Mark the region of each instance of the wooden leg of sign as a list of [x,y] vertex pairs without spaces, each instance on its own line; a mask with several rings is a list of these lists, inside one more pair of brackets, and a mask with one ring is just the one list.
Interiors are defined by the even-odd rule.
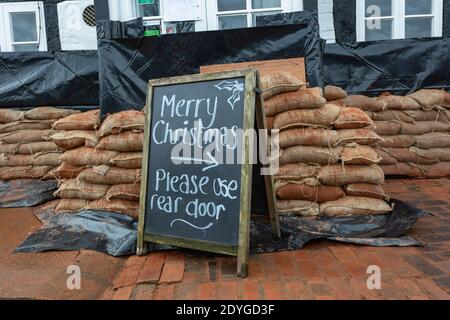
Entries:
[[136,254],[140,256],[147,254],[147,241],[146,243],[143,239],[139,239],[139,236],[138,238],[137,245],[137,249]]
[[[269,217],[273,234],[277,238],[281,238],[281,232],[280,230],[278,213],[276,205],[276,199],[274,183],[273,177],[266,172],[265,177],[264,175],[268,208],[269,212]],[[265,145],[267,149],[266,154],[267,155],[266,160],[270,160],[270,140],[267,127],[267,124],[264,106],[264,101],[261,93],[257,91],[255,105],[256,103],[256,116],[257,128],[265,130],[264,140],[265,144],[260,143],[260,147]],[[262,168],[270,169],[270,161],[267,163],[262,163]],[[257,88],[261,88],[259,72],[257,74]]]

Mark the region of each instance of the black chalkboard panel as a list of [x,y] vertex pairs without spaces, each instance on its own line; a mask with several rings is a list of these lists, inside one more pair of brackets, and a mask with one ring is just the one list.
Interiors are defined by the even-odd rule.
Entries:
[[248,252],[248,233],[250,213],[251,195],[252,164],[249,160],[249,154],[254,142],[243,134],[247,129],[254,130],[255,114],[255,100],[256,70],[245,70],[209,74],[186,76],[150,81],[147,108],[141,199],[141,211],[139,224],[138,250],[144,240],[209,251],[236,255],[240,256],[239,250]]

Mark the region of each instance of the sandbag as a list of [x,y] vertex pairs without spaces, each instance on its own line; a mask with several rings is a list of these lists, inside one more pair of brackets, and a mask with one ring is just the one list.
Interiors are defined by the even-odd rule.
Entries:
[[318,128],[299,128],[297,129],[292,129],[284,130],[279,133],[279,144],[280,148],[285,148],[293,146],[306,146],[329,147],[334,146],[337,142],[339,137],[338,133],[334,130],[329,130]]
[[[397,120],[403,122],[410,123],[414,123],[415,120],[403,111],[401,110],[386,110],[388,111],[384,111],[377,113],[372,113],[371,118],[376,121],[384,121]],[[411,110],[409,111],[413,111],[415,110]]]
[[277,190],[276,194],[279,199],[284,200],[304,200],[318,203],[322,203],[330,201],[336,200],[345,196],[345,192],[342,188],[334,186],[318,186],[312,187],[308,185],[302,184],[296,184],[290,183],[283,186]]
[[54,143],[50,141],[44,142],[36,142],[21,144],[20,143],[14,144],[0,144],[0,153],[11,154],[23,154],[32,155],[37,153],[61,150]]
[[111,135],[101,138],[97,146],[97,149],[124,152],[138,152],[143,150],[143,146],[144,134],[140,132],[127,131],[120,133]]
[[342,99],[345,99],[347,96],[347,92],[341,88],[336,86],[328,85],[324,87],[324,97],[325,97],[327,101]]
[[384,107],[388,110],[416,110],[421,108],[420,104],[416,101],[410,97],[406,96],[388,95],[382,95],[377,98],[377,99],[384,104]]
[[280,157],[279,161],[280,165],[296,163],[315,164],[326,165],[331,164],[335,164],[339,162],[340,156],[342,151],[342,147],[326,148],[321,147],[303,146],[294,146],[283,150]]
[[409,151],[415,154],[420,158],[431,159],[436,160],[432,163],[425,163],[417,162],[420,164],[432,164],[439,161],[444,162],[450,162],[450,148],[440,148],[422,149],[415,147],[411,147]]
[[101,200],[91,201],[86,207],[87,210],[102,211],[122,213],[138,220],[139,214],[139,202],[135,201],[119,200],[111,200],[109,201],[105,199],[99,199]]
[[439,148],[446,148],[450,147],[450,134],[448,133],[440,133],[434,132],[436,133],[429,133],[421,135],[415,137],[416,142],[415,145],[420,148],[424,149]]
[[88,147],[92,147],[92,148],[96,146],[98,142],[98,137],[95,131],[91,130],[74,130],[70,131],[64,131],[51,135],[49,139],[52,141],[62,149],[69,150],[84,146]]
[[418,121],[413,124],[402,123],[400,133],[407,135],[418,135],[435,132],[450,132],[450,124],[443,123],[436,121]]
[[374,124],[368,115],[363,111],[359,109],[355,108],[349,107],[342,109],[338,118],[333,124],[336,129],[357,129],[367,127]]
[[0,123],[7,124],[5,123],[16,122],[22,120],[24,116],[24,112],[19,110],[7,109],[0,109]]
[[266,121],[267,129],[269,129],[270,130],[274,128],[273,125],[274,127],[274,117],[272,116],[270,117],[266,117]]
[[300,180],[308,178],[312,178],[318,176],[320,170],[320,166],[316,165],[298,164],[289,164],[285,165],[281,165],[278,170],[275,174],[275,179],[280,180],[280,179],[287,180]]
[[99,169],[95,167],[93,168],[89,168],[84,170],[79,174],[77,179],[80,181],[83,181],[87,183],[98,184],[110,185],[125,184],[133,184],[140,181],[141,175],[141,169],[125,169],[121,168],[111,167],[104,173],[102,168]]
[[428,164],[433,164],[438,162],[439,160],[426,155],[422,156],[420,155],[416,152],[410,151],[413,149],[407,148],[383,148],[382,150],[395,159],[399,162],[405,163]]
[[78,113],[81,111],[71,109],[67,109],[51,107],[38,107],[25,112],[24,115],[25,119],[34,120],[41,120],[60,119],[68,116],[72,114]]
[[302,216],[315,216],[319,215],[319,204],[312,202],[308,201],[294,200],[277,200],[277,209],[278,213],[283,214],[291,213]]
[[140,197],[140,191],[141,187],[140,183],[135,183],[133,184],[124,184],[114,185],[110,187],[109,188],[106,194],[106,198],[108,201],[118,199],[132,201],[139,201]]
[[0,157],[0,167],[19,167],[32,166],[34,163],[34,157],[31,155],[23,155],[19,154],[8,156],[4,155],[6,154],[1,154]]
[[384,110],[384,104],[379,101],[375,98],[371,98],[363,95],[353,95],[345,98],[345,103],[347,107],[357,108],[362,110],[365,111],[380,112]]
[[345,102],[345,100],[343,99],[340,99],[336,100],[331,100],[327,101],[327,103],[336,105],[337,106],[340,108],[344,108],[346,107]]
[[340,158],[344,164],[357,165],[368,165],[380,163],[380,159],[375,151],[369,146],[359,145],[355,144],[357,145],[347,146],[343,148]]
[[74,130],[96,130],[100,125],[99,109],[93,110],[76,114],[71,115],[63,118],[57,121],[53,125],[53,130],[69,131]]
[[383,136],[381,142],[380,140],[377,144],[378,147],[391,148],[408,148],[414,145],[416,142],[417,137],[413,136],[405,135],[396,135],[394,136]]
[[89,200],[79,199],[62,199],[58,204],[54,210],[55,213],[66,213],[77,212],[83,210],[88,205],[90,201]]
[[399,135],[402,127],[401,123],[397,122],[387,121],[375,121],[374,124],[374,130],[378,135],[382,136]]
[[333,124],[339,116],[341,109],[335,105],[331,104],[327,104],[321,108],[306,110],[299,110],[301,109],[287,111],[276,115],[274,119],[274,129],[285,129],[295,127],[316,127],[331,128]]
[[139,131],[144,131],[145,118],[144,112],[132,110],[128,110],[112,114],[107,117],[103,122],[100,128],[98,133],[100,137],[103,137],[110,134],[117,134],[124,131],[132,131],[130,130]]
[[435,110],[408,110],[402,111],[402,112],[415,121],[438,121],[446,123],[449,123],[450,119],[450,111],[440,107]]
[[45,152],[34,155],[34,165],[37,166],[50,166],[55,167],[59,166],[60,162],[60,160],[59,159],[63,152],[59,151],[51,151],[49,152]]
[[0,134],[13,132],[25,130],[42,130],[51,129],[52,125],[54,122],[54,120],[40,120],[36,121],[30,120],[20,120],[22,121],[8,122],[10,123],[0,124]]
[[87,166],[108,165],[112,162],[110,161],[120,153],[113,151],[103,150],[86,147],[81,147],[72,150],[66,151],[60,158],[61,161],[67,162],[76,166]]
[[345,193],[349,196],[367,197],[371,198],[382,199],[388,200],[388,197],[381,186],[379,185],[371,184],[359,183],[357,184],[351,184],[344,187]]
[[48,173],[48,177],[45,178],[51,178],[49,177],[55,178],[59,180],[73,179],[77,177],[86,167],[82,167],[76,166],[66,162],[62,162],[57,168],[55,168]]
[[346,196],[346,197],[333,201],[321,204],[320,205],[320,214],[327,216],[334,217],[357,216],[371,215],[386,214],[392,211],[390,205],[383,200],[365,197]]
[[337,143],[339,145],[344,145],[352,143],[356,143],[362,145],[371,145],[380,141],[381,141],[381,137],[372,130],[364,128],[359,129],[345,129],[337,131],[339,137]]
[[374,149],[380,159],[379,164],[386,165],[394,165],[398,163],[397,159],[396,159],[384,151],[383,152],[383,148],[378,148]]
[[37,167],[33,166],[18,166],[14,167],[0,167],[0,180],[6,180],[29,179],[36,179],[44,177],[52,168],[48,166],[41,166]]
[[46,141],[50,134],[50,130],[24,130],[15,132],[5,133],[0,135],[0,142],[6,144],[26,143],[33,142]]
[[278,94],[286,92],[297,91],[304,83],[290,74],[285,72],[273,71],[264,73],[261,77],[261,83],[262,95],[265,100],[270,98]]
[[83,182],[76,179],[72,179],[63,182],[59,188],[55,193],[55,196],[67,199],[76,199],[93,200],[97,200],[105,196],[109,186],[105,185],[93,184]]
[[313,109],[323,107],[326,103],[326,99],[309,89],[302,89],[297,91],[285,93],[273,96],[265,101],[264,104],[265,111],[267,116],[273,116],[279,113],[295,109]]
[[142,166],[142,160],[143,154],[140,152],[128,152],[126,153],[121,153],[117,156],[115,157],[111,160],[111,164],[120,168],[131,169],[140,169]]
[[412,98],[425,108],[431,108],[437,106],[442,106],[446,105],[446,97],[447,93],[446,92],[442,90],[432,89],[421,89],[409,95]]
[[424,175],[421,169],[417,166],[411,165],[404,163],[399,163],[395,165],[380,165],[380,167],[383,171],[386,176],[398,176],[417,177],[421,177]]
[[350,184],[361,183],[378,184],[382,184],[384,181],[384,176],[383,172],[379,166],[375,165],[362,166],[358,165],[349,165],[343,166],[339,164],[337,165],[333,165],[321,167],[319,173],[318,177],[320,182],[324,185],[339,186],[344,186]]
[[420,166],[420,169],[423,174],[424,175],[428,178],[437,178],[450,177],[450,162],[442,162],[437,164],[429,165],[424,165]]

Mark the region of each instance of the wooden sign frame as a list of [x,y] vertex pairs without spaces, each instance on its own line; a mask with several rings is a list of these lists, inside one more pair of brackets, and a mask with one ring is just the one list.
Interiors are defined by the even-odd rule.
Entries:
[[138,228],[137,255],[141,255],[146,253],[146,249],[145,242],[150,242],[223,254],[237,256],[237,274],[242,277],[247,277],[249,248],[251,205],[252,177],[252,170],[253,166],[250,162],[249,152],[252,150],[249,137],[245,135],[242,155],[243,159],[241,170],[240,199],[239,237],[237,246],[229,246],[205,241],[185,239],[158,235],[145,234],[145,220],[147,196],[148,170],[151,143],[150,140],[150,134],[152,122],[152,113],[153,91],[155,87],[179,84],[202,82],[214,80],[222,80],[234,78],[245,78],[245,87],[243,121],[243,130],[252,129],[255,127],[255,111],[256,97],[261,95],[256,92],[258,79],[256,69],[246,69],[248,70],[231,71],[203,74],[198,74],[153,80],[149,81],[146,106],[147,106],[145,121],[144,146],[142,170],[142,176],[139,219]]

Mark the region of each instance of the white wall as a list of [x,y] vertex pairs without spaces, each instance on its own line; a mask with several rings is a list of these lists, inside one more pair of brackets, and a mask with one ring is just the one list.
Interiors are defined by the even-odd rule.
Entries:
[[321,37],[329,42],[335,42],[335,35],[333,15],[333,0],[318,0],[318,11],[320,30]]

